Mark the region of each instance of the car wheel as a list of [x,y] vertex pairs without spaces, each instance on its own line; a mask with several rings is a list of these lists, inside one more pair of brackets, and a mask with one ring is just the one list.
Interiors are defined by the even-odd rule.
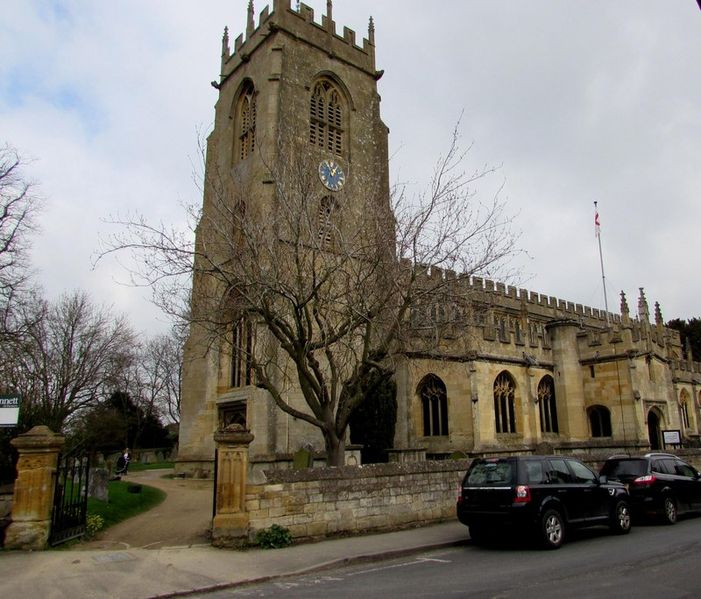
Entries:
[[548,509],[543,515],[540,522],[540,532],[541,540],[544,546],[549,549],[557,549],[563,544],[565,536],[565,526],[563,518],[560,512],[554,509]]
[[625,501],[619,501],[615,506],[612,516],[612,518],[610,526],[612,531],[616,534],[626,534],[630,532],[631,526],[631,514],[629,504]]
[[468,527],[471,540],[476,544],[484,544],[486,541],[486,531],[484,527],[476,525],[472,525]]
[[663,503],[663,507],[662,516],[665,523],[671,525],[675,524],[677,521],[677,517],[678,515],[676,503],[673,497],[668,495],[664,497]]

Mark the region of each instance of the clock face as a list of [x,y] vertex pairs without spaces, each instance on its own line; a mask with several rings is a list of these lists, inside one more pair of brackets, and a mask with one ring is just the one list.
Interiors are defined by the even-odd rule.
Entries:
[[323,160],[319,166],[319,176],[323,185],[332,191],[339,191],[343,186],[345,182],[345,175],[340,165],[332,160]]

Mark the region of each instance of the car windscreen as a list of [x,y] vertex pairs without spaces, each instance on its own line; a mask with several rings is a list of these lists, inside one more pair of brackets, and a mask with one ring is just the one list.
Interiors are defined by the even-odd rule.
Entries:
[[623,459],[619,460],[607,460],[602,469],[601,474],[611,477],[618,477],[623,476],[636,477],[644,475],[647,473],[647,461],[640,459]]
[[474,486],[502,486],[511,484],[515,476],[516,463],[504,460],[497,460],[493,461],[486,461],[475,463],[470,469],[466,478],[466,484]]

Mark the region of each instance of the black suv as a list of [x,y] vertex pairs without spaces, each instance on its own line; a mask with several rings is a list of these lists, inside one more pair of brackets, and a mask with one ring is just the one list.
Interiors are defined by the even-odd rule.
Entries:
[[611,480],[617,480],[625,484],[631,496],[631,507],[635,514],[661,516],[666,523],[673,524],[677,521],[678,514],[689,511],[701,510],[701,476],[697,470],[673,454],[662,453],[649,453],[641,457],[613,456],[606,460],[600,472]]
[[580,461],[565,456],[517,456],[475,459],[463,479],[457,504],[457,518],[469,528],[471,538],[478,543],[487,541],[498,530],[514,530],[535,536],[545,547],[553,549],[560,547],[564,541],[567,528],[608,525],[614,533],[627,534],[631,526],[629,497],[624,485],[618,482],[608,483],[604,477],[599,477]]

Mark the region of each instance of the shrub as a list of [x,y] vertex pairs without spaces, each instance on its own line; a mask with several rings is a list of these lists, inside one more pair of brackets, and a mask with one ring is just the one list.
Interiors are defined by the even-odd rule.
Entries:
[[86,536],[90,538],[94,537],[104,526],[105,522],[102,516],[95,514],[88,514],[86,521]]
[[268,549],[282,548],[289,546],[292,542],[292,538],[289,530],[286,528],[276,524],[274,524],[267,529],[259,530],[256,535],[256,542],[261,548]]

